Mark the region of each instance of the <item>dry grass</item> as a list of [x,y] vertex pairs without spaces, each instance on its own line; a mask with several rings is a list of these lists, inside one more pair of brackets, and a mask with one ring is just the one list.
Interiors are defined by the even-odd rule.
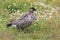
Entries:
[[[31,0],[20,0],[22,1],[18,0],[17,1],[13,0],[8,0],[10,1],[4,0],[6,1],[1,0],[0,3],[1,4],[0,9],[0,40],[60,40],[60,16],[59,18],[60,14],[59,1],[54,0],[56,1],[52,0],[50,0],[45,2],[44,0],[36,0],[38,1],[34,0],[33,1]],[[34,23],[33,22],[31,26],[25,29],[25,33],[26,32],[25,34],[23,31],[18,32],[16,29],[17,28],[9,27],[11,28],[6,28],[6,23],[9,21],[11,21],[11,17],[10,19],[11,16],[13,21],[15,19],[19,16],[21,15],[19,14],[22,14],[28,10],[28,8],[32,5],[37,8],[37,14],[36,12],[37,18],[37,19]],[[21,1],[22,3],[21,4],[23,5],[25,1],[27,4],[25,7],[21,6],[24,8],[18,10],[22,10],[24,11],[17,13],[19,12],[11,13],[9,15],[9,11],[8,10],[6,11],[5,7],[6,7],[8,2],[9,5],[8,6],[11,4],[11,5],[15,2],[18,2],[15,4],[20,4]],[[17,8],[20,6],[16,6]],[[53,3],[57,2],[56,3],[56,4]],[[31,5],[29,4],[32,3]],[[52,1],[53,1],[53,2],[52,3]],[[53,6],[52,7],[52,5],[53,5]],[[15,7],[15,6],[14,5],[14,7]],[[17,14],[17,15],[16,16],[16,14]],[[10,3],[10,4],[9,4],[9,3]]]

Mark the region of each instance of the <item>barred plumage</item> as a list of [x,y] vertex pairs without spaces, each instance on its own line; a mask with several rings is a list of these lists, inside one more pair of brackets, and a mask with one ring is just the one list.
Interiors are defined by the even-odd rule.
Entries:
[[24,14],[18,19],[16,19],[16,20],[12,22],[7,24],[7,28],[8,27],[12,25],[16,25],[17,30],[18,29],[20,29],[24,30],[24,28],[25,28],[32,24],[32,22],[36,19],[35,12],[34,14],[35,8],[33,7],[31,7],[28,13]]

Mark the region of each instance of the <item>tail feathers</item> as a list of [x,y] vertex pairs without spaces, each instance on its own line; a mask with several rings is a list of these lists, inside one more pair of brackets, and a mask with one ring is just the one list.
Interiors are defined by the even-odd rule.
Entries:
[[9,24],[8,22],[6,26],[9,27],[13,24],[9,22]]

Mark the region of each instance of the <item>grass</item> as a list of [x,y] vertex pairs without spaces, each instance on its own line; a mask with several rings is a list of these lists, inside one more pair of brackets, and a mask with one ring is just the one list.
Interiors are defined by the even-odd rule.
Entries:
[[[60,1],[58,1],[54,0],[56,1],[52,0],[46,0],[48,1],[40,0],[36,0],[38,1],[34,0],[33,1],[31,0],[27,1],[29,0],[20,0],[22,1],[18,0],[17,1],[15,0],[8,0],[10,1],[6,0],[0,0],[0,6],[1,4],[0,9],[0,40],[60,40],[60,23],[59,12],[60,14],[59,10],[60,12],[59,8],[60,10],[58,2]],[[16,28],[10,27],[11,28],[6,28],[6,23],[9,21],[11,21],[15,19],[19,16],[21,15],[19,14],[24,14],[23,13],[28,11],[29,7],[33,6],[36,7],[37,11],[36,16],[37,16],[37,20],[34,22],[33,22],[31,26],[25,29],[25,32],[27,33],[22,32],[24,31],[18,32]],[[50,16],[51,12],[52,14],[52,15],[54,17],[50,18],[51,14]],[[37,2],[43,3],[40,5],[38,3]],[[17,10],[21,11],[19,12],[21,13],[18,13]],[[55,10],[53,10],[51,9],[55,8]],[[49,11],[44,11],[47,10]],[[50,11],[54,11],[52,12]],[[17,12],[17,14],[15,13]],[[36,4],[35,5],[35,3],[36,3]],[[43,5],[42,6],[42,4],[43,4]],[[50,6],[47,6],[48,5]],[[10,7],[9,8],[9,6],[10,6]],[[40,11],[41,11],[41,12],[40,13]],[[41,13],[42,13],[42,14],[41,15]],[[49,13],[50,13],[50,14],[49,15]],[[49,16],[46,16],[47,15]],[[10,18],[11,17],[13,18]]]

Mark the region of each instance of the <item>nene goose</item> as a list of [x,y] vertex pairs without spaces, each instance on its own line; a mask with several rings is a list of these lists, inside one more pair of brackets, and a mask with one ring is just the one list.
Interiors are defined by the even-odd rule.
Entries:
[[17,29],[25,30],[23,29],[31,25],[34,20],[36,19],[34,11],[37,10],[33,7],[32,7],[30,8],[28,13],[24,14],[18,19],[15,20],[15,21],[7,23],[7,27],[9,27],[13,25],[15,25]]

